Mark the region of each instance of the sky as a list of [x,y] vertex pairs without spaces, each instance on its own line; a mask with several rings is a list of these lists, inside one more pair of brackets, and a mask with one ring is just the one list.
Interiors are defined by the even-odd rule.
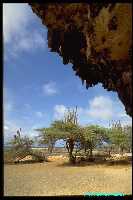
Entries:
[[121,120],[123,125],[132,124],[131,118],[126,114],[125,109],[116,92],[109,92],[103,88],[101,84],[95,86],[88,89],[83,85],[79,77],[75,76],[74,72],[71,64],[63,65],[61,57],[56,53],[50,52],[47,43],[47,28],[42,24],[40,19],[33,13],[29,5],[24,3],[3,3],[3,27],[4,49],[4,84],[3,88],[4,96],[4,141],[5,143],[11,139],[16,132],[18,128],[21,128],[24,135],[31,137],[37,136],[39,134],[34,130],[37,128],[47,127],[55,120],[62,119],[67,108],[74,108],[78,105],[78,120],[81,125],[96,124],[107,127],[112,120]]

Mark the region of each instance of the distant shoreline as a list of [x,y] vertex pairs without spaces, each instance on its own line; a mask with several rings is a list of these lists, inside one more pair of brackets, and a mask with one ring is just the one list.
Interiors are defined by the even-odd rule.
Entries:
[[[48,149],[48,147],[36,146],[32,146],[32,149]],[[4,149],[10,149],[12,147],[10,146],[3,146]],[[64,149],[66,147],[53,147],[56,149]]]

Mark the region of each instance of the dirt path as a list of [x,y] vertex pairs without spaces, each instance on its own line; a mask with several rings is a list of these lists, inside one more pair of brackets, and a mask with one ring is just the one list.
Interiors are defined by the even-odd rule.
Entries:
[[131,194],[132,189],[131,186],[131,176],[132,172],[131,166],[114,166],[116,167],[110,166],[99,165],[91,166],[61,166],[59,161],[55,161],[57,162],[52,162],[32,164],[4,165],[4,196],[35,196],[58,195],[74,195],[83,194],[86,192],[121,192],[127,194]]

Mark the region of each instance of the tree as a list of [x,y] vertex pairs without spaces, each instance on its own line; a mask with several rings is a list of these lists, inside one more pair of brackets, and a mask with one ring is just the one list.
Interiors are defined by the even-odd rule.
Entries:
[[127,143],[128,149],[128,151],[131,152],[132,146],[132,126],[126,125],[128,126],[124,126],[124,131],[127,137],[128,145]]
[[46,157],[45,156],[45,155],[40,152],[33,152],[32,148],[32,144],[35,142],[33,140],[26,136],[22,137],[21,134],[21,129],[19,130],[17,130],[17,134],[15,134],[13,140],[11,140],[10,144],[12,145],[12,149],[14,156],[14,160],[17,156],[20,159],[24,158],[25,156],[30,155],[34,157],[34,161],[45,161],[43,160],[47,161]]
[[59,134],[60,132],[56,127],[52,126],[48,128],[45,128],[37,129],[35,130],[40,132],[40,133],[38,137],[39,139],[39,143],[42,144],[46,144],[48,147],[48,153],[52,153],[54,147],[57,140],[60,139]]
[[12,149],[14,153],[14,157],[26,157],[24,156],[28,155],[32,153],[32,147],[31,149],[33,142],[34,141],[30,139],[26,136],[22,137],[21,134],[21,127],[20,130],[17,130],[17,134],[15,134],[13,139],[11,140],[10,144],[12,145]]
[[[71,163],[75,163],[76,161],[76,156],[78,147],[78,143],[80,139],[81,131],[79,124],[78,126],[77,110],[77,106],[76,109],[71,109],[73,110],[68,109],[64,116],[64,118],[63,120],[55,121],[52,123],[52,127],[56,128],[61,131],[61,135],[60,139],[63,139],[66,143],[66,147],[69,154],[69,160]],[[77,147],[76,152],[75,150],[75,154],[74,152],[74,148]]]
[[110,137],[111,144],[115,146],[119,152],[119,153],[123,154],[123,151],[128,149],[128,148],[130,145],[130,138],[129,140],[130,136],[126,132],[126,128],[124,128],[121,126],[121,122],[119,121],[117,122],[112,124],[112,128],[111,126],[109,137]]
[[92,149],[94,148],[96,140],[96,139],[95,135],[96,136],[94,131],[88,127],[85,127],[81,130],[83,130],[82,140],[81,141],[82,147],[84,147],[84,150],[87,157],[90,157],[91,160],[92,157]]
[[98,145],[102,144],[102,141],[107,140],[107,135],[106,131],[107,132],[106,128],[101,127],[96,125],[89,125],[91,126],[87,126],[82,129],[83,134],[82,135],[82,143],[81,141],[83,148],[84,146],[84,150],[86,155],[89,160],[93,160],[93,149]]

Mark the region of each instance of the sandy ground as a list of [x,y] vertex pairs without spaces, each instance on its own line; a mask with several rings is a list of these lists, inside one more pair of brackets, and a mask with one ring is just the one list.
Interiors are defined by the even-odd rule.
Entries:
[[98,165],[76,166],[72,166],[62,165],[62,161],[53,161],[55,162],[50,162],[29,164],[7,165],[4,166],[4,196],[36,196],[59,195],[77,195],[81,194],[82,195],[86,192],[121,192],[127,194],[131,194],[132,190],[132,180],[131,176],[132,174],[132,170],[130,165],[122,166],[114,166]]

